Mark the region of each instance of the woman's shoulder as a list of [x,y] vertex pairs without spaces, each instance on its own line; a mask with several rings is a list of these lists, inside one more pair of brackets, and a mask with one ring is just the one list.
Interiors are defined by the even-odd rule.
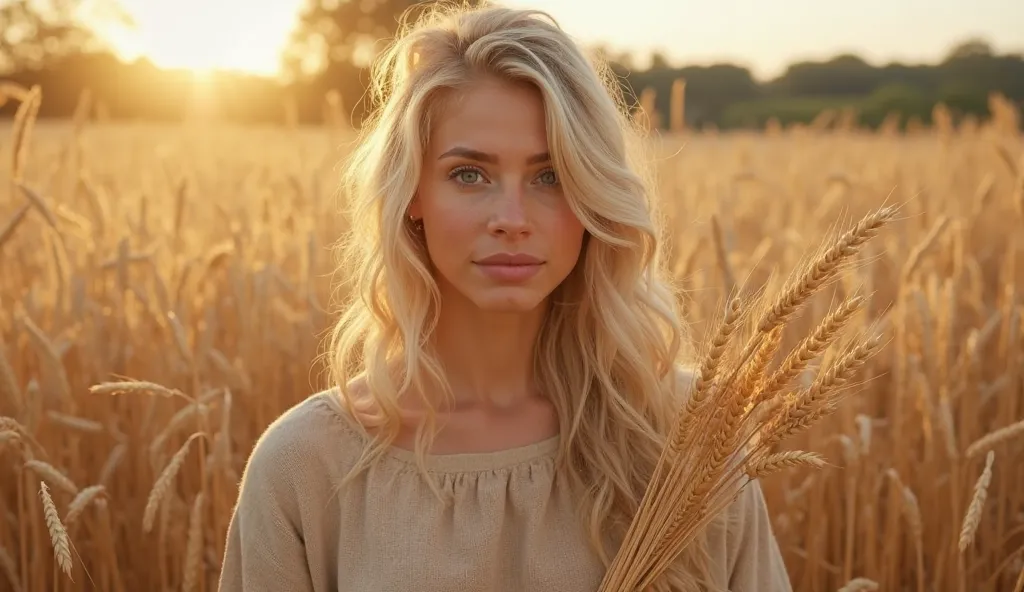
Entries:
[[265,478],[279,477],[286,480],[316,471],[325,464],[334,465],[344,464],[347,455],[358,455],[360,443],[351,428],[345,424],[344,419],[332,405],[332,399],[336,398],[336,389],[327,389],[310,395],[282,412],[267,426],[254,443],[246,465],[246,472]]

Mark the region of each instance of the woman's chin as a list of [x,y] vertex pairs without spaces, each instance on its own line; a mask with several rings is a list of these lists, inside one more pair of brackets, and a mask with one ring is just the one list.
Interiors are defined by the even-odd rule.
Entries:
[[472,302],[482,311],[501,313],[527,313],[532,312],[542,305],[547,295],[542,293],[534,288],[523,286],[500,286],[481,290],[469,295]]

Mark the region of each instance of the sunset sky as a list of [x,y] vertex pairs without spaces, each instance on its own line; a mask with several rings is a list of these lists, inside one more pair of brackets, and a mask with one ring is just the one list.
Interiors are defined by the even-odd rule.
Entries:
[[[549,11],[572,34],[585,43],[602,42],[616,50],[628,49],[644,54],[656,48],[665,52],[673,62],[702,64],[721,60],[747,65],[759,78],[774,76],[793,60],[828,58],[840,52],[853,52],[876,64],[894,60],[917,62],[939,60],[953,44],[973,35],[986,38],[999,51],[1024,51],[1024,0],[860,0],[854,4],[816,0],[723,0],[698,2],[674,0],[631,0],[627,2],[584,0],[506,0],[507,5],[539,7]],[[228,68],[273,75],[279,56],[301,0],[120,0],[139,26],[137,33],[111,32],[110,36],[126,57],[146,55],[163,67]]]

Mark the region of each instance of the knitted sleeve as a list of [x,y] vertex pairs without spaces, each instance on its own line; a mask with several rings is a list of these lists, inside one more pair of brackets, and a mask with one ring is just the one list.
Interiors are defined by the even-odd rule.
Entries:
[[287,429],[272,429],[267,431],[255,445],[242,476],[238,498],[228,529],[219,587],[221,592],[312,591],[313,586],[302,535],[298,495],[298,480],[304,460]]
[[764,496],[759,481],[755,480],[746,486],[733,506],[735,531],[730,534],[727,545],[730,565],[729,590],[733,592],[791,592],[792,588],[779,546],[773,532]]

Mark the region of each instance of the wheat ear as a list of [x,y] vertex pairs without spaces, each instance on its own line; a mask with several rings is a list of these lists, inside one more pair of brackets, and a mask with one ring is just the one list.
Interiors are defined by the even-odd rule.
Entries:
[[959,542],[959,548],[962,553],[972,543],[981,519],[981,515],[987,496],[987,492],[992,476],[992,468],[994,461],[994,451],[989,451],[986,458],[986,463],[982,473],[975,485],[973,498],[963,521]]
[[197,405],[193,404],[182,408],[170,419],[165,427],[153,440],[150,446],[150,455],[156,457],[163,448],[167,441],[175,432],[179,428],[194,417],[198,412],[201,416],[205,416],[209,410],[209,406],[205,404]]
[[124,381],[120,382],[108,382],[95,385],[89,388],[91,394],[111,395],[128,394],[150,394],[167,397],[181,397],[191,402],[192,399],[179,390],[166,387],[155,383],[144,381]]
[[862,219],[851,229],[844,234],[815,261],[811,264],[799,280],[790,285],[769,309],[760,322],[758,329],[760,333],[768,333],[775,327],[785,322],[826,282],[834,277],[841,268],[841,264],[858,253],[861,246],[876,235],[882,227],[894,217],[897,211],[896,206],[889,206],[878,210]]
[[757,329],[748,342],[739,358],[741,362],[746,360],[760,344],[761,340],[774,329],[785,324],[823,286],[837,275],[845,262],[856,255],[864,244],[879,233],[882,227],[893,219],[898,210],[895,206],[888,206],[880,209],[864,217],[852,228],[838,238],[818,257],[805,267],[804,271],[796,280],[791,282],[761,316]]
[[41,445],[24,426],[16,420],[10,417],[0,417],[0,432],[12,431],[16,433],[21,440],[28,443],[38,451],[46,451]]
[[755,404],[760,401],[764,391],[763,387],[766,382],[765,374],[769,365],[781,346],[784,327],[780,326],[773,329],[768,335],[766,339],[756,351],[751,365],[743,371],[743,376],[740,382],[740,390],[745,393],[751,393],[751,404]]
[[977,440],[968,447],[965,455],[969,458],[973,458],[1004,441],[1024,432],[1024,420],[1018,422],[992,432]]
[[712,341],[711,346],[701,365],[693,392],[687,402],[687,413],[692,414],[705,402],[717,377],[719,368],[726,349],[737,326],[741,313],[742,300],[735,298],[729,304],[725,317],[718,331]]
[[64,521],[66,525],[71,526],[76,522],[84,510],[95,500],[106,493],[106,488],[102,485],[94,485],[89,487],[82,489],[69,505],[68,510]]
[[747,466],[746,473],[752,479],[758,479],[780,470],[804,466],[819,468],[826,464],[824,460],[819,454],[802,451],[786,451],[767,456]]
[[40,497],[43,503],[44,515],[56,559],[59,567],[70,579],[72,566],[68,535],[60,520],[58,513],[45,482],[40,480]]
[[2,446],[8,442],[21,442],[20,434],[14,430],[8,430],[0,430],[0,446]]
[[861,307],[864,301],[862,296],[854,296],[846,300],[820,323],[811,336],[804,339],[783,361],[778,368],[771,376],[764,390],[764,398],[768,399],[788,385],[790,381],[802,372],[810,361],[820,356],[838,336],[848,321]]
[[777,443],[788,437],[805,430],[822,417],[831,413],[836,407],[839,397],[833,393],[848,382],[856,372],[881,346],[881,336],[877,336],[857,345],[825,372],[809,387],[796,396],[793,401],[784,405],[781,412],[765,428],[765,441],[759,444],[760,448],[768,447]]
[[84,418],[66,414],[51,410],[46,414],[49,419],[63,427],[82,432],[96,434],[104,432],[105,428],[100,422]]
[[151,491],[144,511],[143,526],[145,532],[151,532],[160,503],[167,494],[175,477],[183,464],[192,442],[195,438],[205,435],[201,431],[190,436],[171,459],[156,481]]
[[201,567],[203,543],[203,522],[202,518],[205,498],[205,492],[200,491],[194,502],[190,515],[188,538],[182,588],[183,592],[190,592],[195,589]]
[[62,489],[71,495],[77,495],[80,489],[66,476],[50,464],[37,460],[26,460],[25,467],[33,470],[36,474],[49,480],[55,485]]

